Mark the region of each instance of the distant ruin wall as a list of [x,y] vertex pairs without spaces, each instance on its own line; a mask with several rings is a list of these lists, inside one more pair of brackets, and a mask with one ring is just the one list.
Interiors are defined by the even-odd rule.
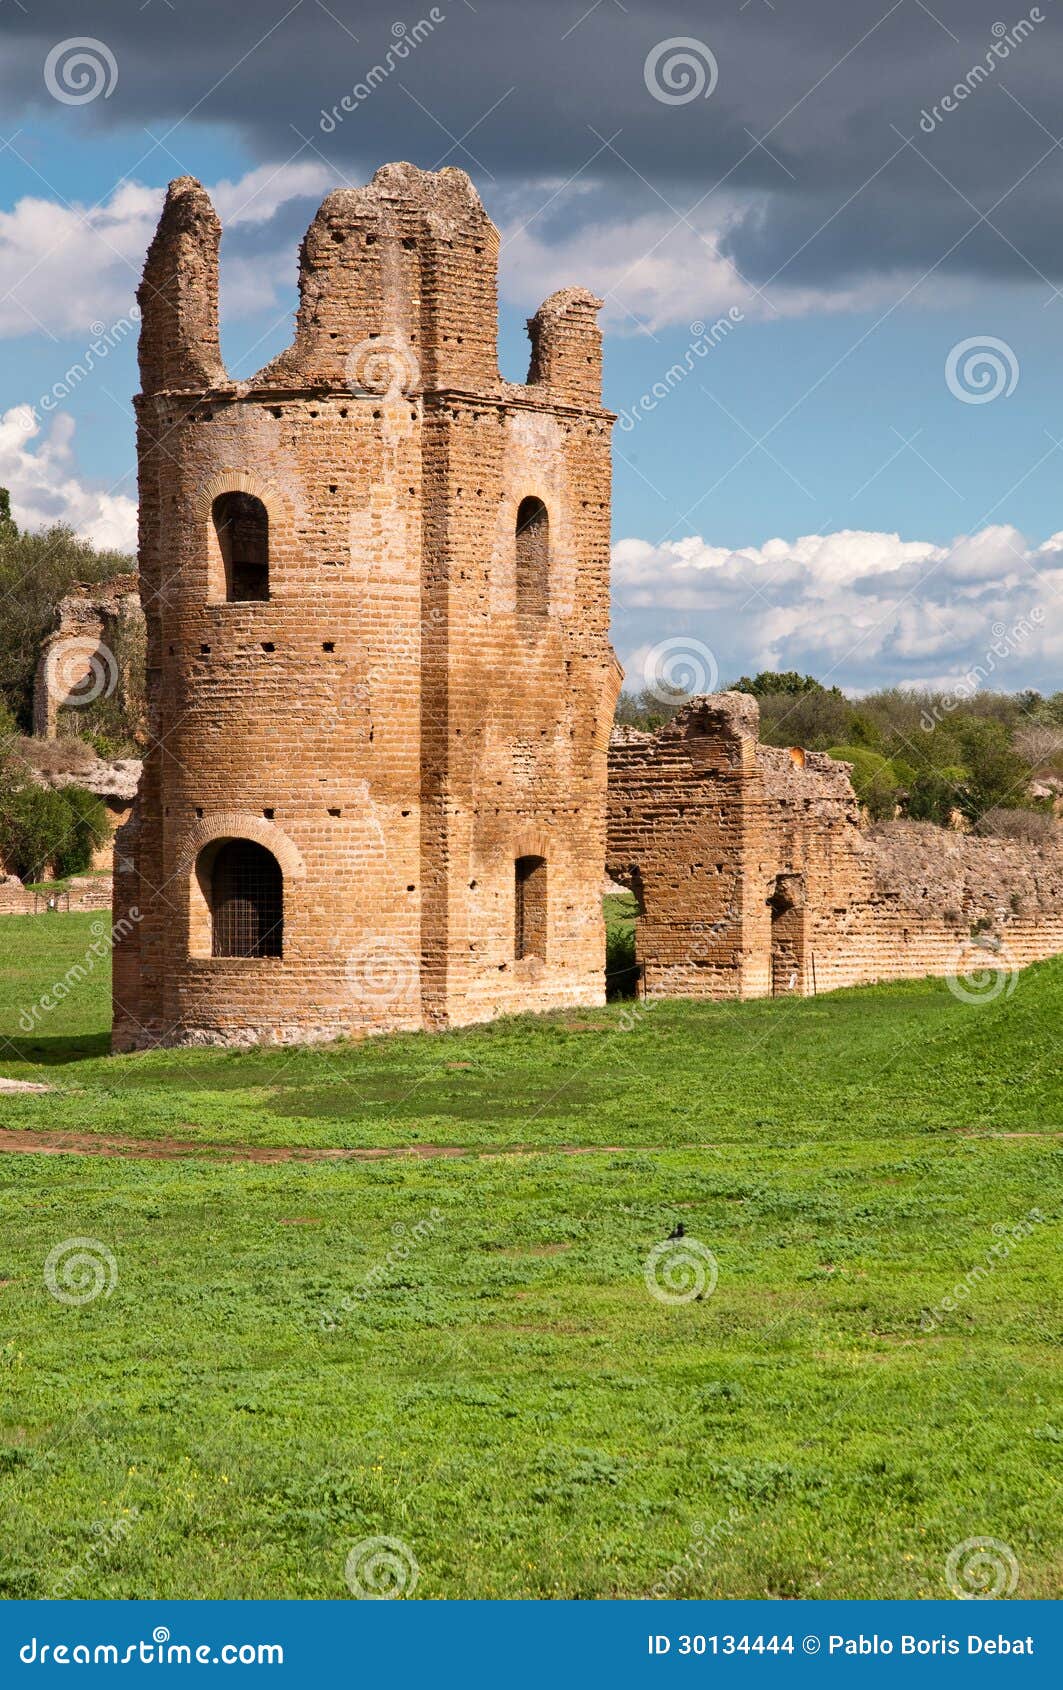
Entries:
[[126,707],[135,687],[135,677],[126,673],[120,656],[128,642],[126,631],[132,627],[141,638],[144,624],[137,575],[124,575],[96,584],[78,584],[60,601],[56,613],[56,627],[43,642],[34,683],[33,732],[41,740],[56,737],[59,710],[66,705],[83,705],[117,694]]
[[0,881],[0,915],[35,914],[49,913],[49,898],[54,899],[57,912],[111,911],[112,891],[110,876],[76,878],[70,882],[67,891],[41,892],[35,893],[14,879]]
[[925,824],[897,822],[863,832],[847,766],[824,755],[759,745],[757,701],[745,694],[728,693],[695,699],[654,736],[621,729],[611,743],[607,873],[636,892],[639,904],[636,946],[647,995],[728,998],[811,993],[886,979],[972,972],[983,963],[999,972],[1063,951],[1063,847],[965,835]]
[[872,831],[867,838],[873,889],[867,902],[818,912],[812,944],[817,956],[818,989],[884,979],[972,973],[983,958],[985,966],[1008,971],[1063,951],[1063,849],[1057,841],[1041,846],[1016,840],[978,837],[939,828],[928,823],[892,822]]

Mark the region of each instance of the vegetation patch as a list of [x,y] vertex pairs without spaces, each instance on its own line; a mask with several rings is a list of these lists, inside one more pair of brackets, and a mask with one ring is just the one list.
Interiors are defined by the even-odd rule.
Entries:
[[[1058,1585],[1060,1442],[1052,1407],[1058,1374],[1061,1114],[1054,1040],[1063,1010],[1063,962],[1024,971],[1011,998],[960,1005],[938,981],[744,1005],[642,1003],[310,1050],[173,1050],[109,1059],[105,962],[26,1037],[18,1015],[85,952],[91,917],[43,915],[0,920],[0,1073],[52,1081],[54,1092],[0,1097],[2,1125],[213,1142],[414,1145],[441,1138],[478,1152],[461,1158],[263,1164],[1,1154],[0,1486],[9,1527],[0,1551],[0,1591],[24,1597],[343,1597],[346,1553],[368,1535],[399,1537],[421,1565],[416,1597],[947,1597],[946,1555],[972,1536],[994,1536],[1018,1558],[1017,1597],[1051,1596]],[[712,1293],[670,1304],[650,1293],[646,1258],[680,1227],[718,1266]],[[56,1299],[43,1271],[57,1245],[95,1239],[111,1290],[77,1306]],[[509,1141],[527,1146],[519,1159],[490,1154]]]

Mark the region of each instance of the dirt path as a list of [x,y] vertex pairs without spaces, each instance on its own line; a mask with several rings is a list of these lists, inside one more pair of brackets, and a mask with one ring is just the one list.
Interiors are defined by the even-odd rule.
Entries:
[[422,1159],[433,1158],[525,1156],[540,1154],[584,1155],[621,1153],[622,1146],[514,1146],[501,1148],[433,1145],[377,1148],[343,1148],[255,1146],[193,1141],[173,1138],[139,1139],[101,1135],[0,1128],[0,1152],[49,1155],[93,1155],[165,1160],[196,1157],[266,1164],[296,1161],[372,1160],[407,1157]]

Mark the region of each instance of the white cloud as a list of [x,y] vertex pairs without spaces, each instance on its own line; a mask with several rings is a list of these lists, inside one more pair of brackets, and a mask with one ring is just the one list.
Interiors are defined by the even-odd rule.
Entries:
[[[88,207],[29,195],[19,200],[11,211],[0,211],[0,338],[45,332],[58,336],[86,334],[92,322],[108,323],[129,311],[164,196],[164,190],[126,182],[102,205]],[[266,224],[291,200],[320,196],[332,182],[330,171],[321,163],[292,163],[279,168],[263,165],[236,181],[222,181],[211,191],[224,226],[238,233]],[[235,316],[270,307],[277,299],[276,283],[294,277],[295,245],[286,237],[278,252],[228,256],[223,238],[222,275],[226,310]]]
[[[37,406],[17,405],[0,417],[0,484],[9,487],[16,522],[31,529],[62,521],[101,547],[136,549],[136,502],[129,494],[96,490],[79,478],[73,447],[74,421],[67,413],[49,409],[48,398],[65,398],[115,345],[135,335],[134,294],[164,197],[164,189],[126,182],[100,206],[69,205],[33,195],[20,199],[10,211],[0,211],[0,338],[47,335],[74,339],[75,353],[57,352]],[[295,282],[297,241],[287,233],[275,233],[276,251],[269,248],[269,223],[289,202],[321,196],[333,179],[323,163],[258,167],[236,181],[222,181],[210,190],[228,236],[222,247],[223,314],[237,318],[277,305],[279,289]],[[89,355],[89,345],[102,339],[108,350]]]
[[135,551],[137,506],[133,497],[113,491],[97,491],[86,486],[75,474],[72,446],[75,424],[67,413],[57,413],[46,435],[31,406],[19,405],[0,415],[0,485],[10,488],[13,517],[20,527],[32,530],[60,522],[69,524],[78,534],[102,548]]
[[[1063,655],[1063,534],[1031,549],[1016,529],[1000,524],[944,545],[902,540],[898,534],[852,531],[774,540],[738,551],[711,545],[697,535],[656,545],[633,537],[617,542],[612,555],[620,641],[629,627],[637,644],[625,661],[637,687],[648,642],[643,638],[648,624],[659,639],[683,635],[706,643],[716,656],[723,681],[752,670],[795,668],[857,689],[884,684],[944,685],[958,680],[1002,638],[1010,649],[997,663],[995,685],[1012,691],[1052,675]],[[1009,631],[1021,623],[1022,636],[1009,642]]]
[[223,180],[208,189],[224,229],[245,224],[260,224],[270,221],[281,207],[292,199],[320,197],[335,183],[332,173],[324,163],[311,161],[280,166],[266,165],[255,168],[236,181]]
[[[829,288],[793,287],[782,278],[759,292],[738,272],[725,254],[725,241],[740,208],[714,195],[712,221],[702,210],[685,219],[667,209],[629,219],[610,214],[594,221],[581,206],[572,229],[552,239],[547,229],[566,196],[541,192],[532,205],[507,205],[502,222],[500,284],[503,297],[523,308],[532,308],[555,289],[570,285],[588,286],[605,299],[604,322],[616,332],[660,329],[717,316],[736,306],[746,316],[766,319],[867,310],[894,303],[918,278],[918,274],[874,277],[853,286]],[[955,295],[956,284],[933,282],[919,288],[912,303],[937,303]]]

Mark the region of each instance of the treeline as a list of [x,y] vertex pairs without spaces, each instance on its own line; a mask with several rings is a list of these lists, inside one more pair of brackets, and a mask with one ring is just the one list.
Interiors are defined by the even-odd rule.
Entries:
[[[1038,824],[1023,817],[1050,816],[1054,778],[1063,776],[1063,691],[1046,696],[1034,691],[1011,694],[978,691],[965,698],[943,691],[889,688],[852,700],[836,687],[825,687],[811,675],[769,672],[736,680],[729,689],[750,693],[759,700],[762,742],[823,752],[852,764],[856,794],[872,820],[888,819],[897,814],[947,825],[960,822],[992,831],[1037,834]],[[621,693],[616,720],[653,731],[671,717],[687,699],[680,693],[664,702],[653,693]]]

